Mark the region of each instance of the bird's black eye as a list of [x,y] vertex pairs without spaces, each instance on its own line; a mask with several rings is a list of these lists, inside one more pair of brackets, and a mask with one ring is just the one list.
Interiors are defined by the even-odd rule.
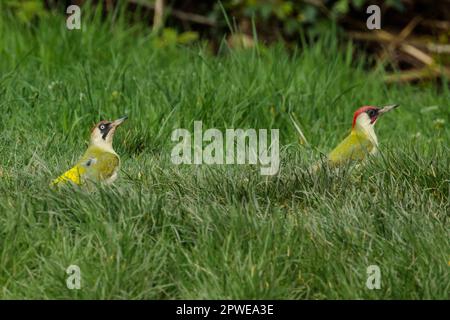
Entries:
[[106,125],[102,124],[99,126],[99,129],[103,131],[106,127],[104,126]]
[[374,109],[369,109],[371,110],[367,110],[369,111],[367,112],[370,118],[374,117],[376,115],[377,111]]

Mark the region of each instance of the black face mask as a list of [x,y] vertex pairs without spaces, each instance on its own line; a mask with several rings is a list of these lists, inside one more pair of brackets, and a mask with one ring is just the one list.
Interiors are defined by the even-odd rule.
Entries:
[[105,140],[108,134],[111,129],[112,128],[111,123],[103,123],[99,125],[99,129],[102,134],[102,139]]

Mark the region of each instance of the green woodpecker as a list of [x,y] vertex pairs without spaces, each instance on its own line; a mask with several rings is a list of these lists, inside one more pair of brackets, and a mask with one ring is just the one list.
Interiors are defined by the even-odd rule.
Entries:
[[397,105],[391,105],[380,108],[373,106],[364,106],[356,110],[353,117],[352,129],[349,135],[328,154],[327,159],[328,164],[332,167],[336,167],[344,163],[356,160],[364,160],[369,155],[376,154],[378,149],[378,141],[374,129],[374,125],[381,116],[399,106]]
[[120,166],[120,158],[114,150],[112,145],[114,133],[118,126],[122,124],[127,119],[127,115],[115,121],[102,121],[95,125],[91,132],[90,143],[87,150],[78,162],[70,169],[57,178],[53,180],[52,185],[57,185],[69,182],[80,185],[87,181],[95,181],[99,182],[112,183],[117,177]]

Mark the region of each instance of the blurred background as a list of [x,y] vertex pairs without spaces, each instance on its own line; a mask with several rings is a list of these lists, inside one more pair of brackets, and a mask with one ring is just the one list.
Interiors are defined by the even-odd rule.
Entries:
[[[132,0],[116,1],[110,0],[98,1],[14,0],[1,0],[6,4],[3,8],[7,10],[24,24],[36,24],[44,16],[50,14],[65,15],[66,8],[73,3],[80,6],[93,5],[105,16],[121,11],[125,12],[129,25],[137,24],[146,26],[155,37],[155,45],[160,47],[201,43],[213,54],[219,54],[224,41],[232,48],[243,49],[257,46],[269,46],[280,41],[293,50],[306,42],[312,41],[331,28],[337,28],[337,33],[344,39],[352,39],[356,46],[356,54],[368,56],[367,63],[369,68],[373,68],[380,63],[388,72],[385,76],[385,82],[403,82],[438,81],[450,75],[450,0],[436,1],[393,0],[383,1],[349,0],[307,0],[299,1],[277,0],[224,0],[220,1],[170,0]],[[381,9],[381,30],[368,30],[365,23],[370,15],[365,11],[370,4],[377,4]]]

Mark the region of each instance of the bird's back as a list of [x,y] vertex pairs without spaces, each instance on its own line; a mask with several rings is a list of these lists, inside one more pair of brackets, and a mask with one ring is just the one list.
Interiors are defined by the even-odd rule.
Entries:
[[352,130],[350,134],[334,149],[330,152],[328,156],[328,160],[331,165],[339,165],[345,162],[350,161],[357,160],[361,160],[365,159],[368,154],[372,153],[376,150],[376,146],[374,142],[370,139],[368,135],[363,132]]
[[70,181],[78,185],[81,184],[87,180],[111,182],[115,179],[120,166],[120,160],[117,154],[113,151],[106,150],[95,146],[90,146],[75,166],[70,169],[54,180],[53,185]]

